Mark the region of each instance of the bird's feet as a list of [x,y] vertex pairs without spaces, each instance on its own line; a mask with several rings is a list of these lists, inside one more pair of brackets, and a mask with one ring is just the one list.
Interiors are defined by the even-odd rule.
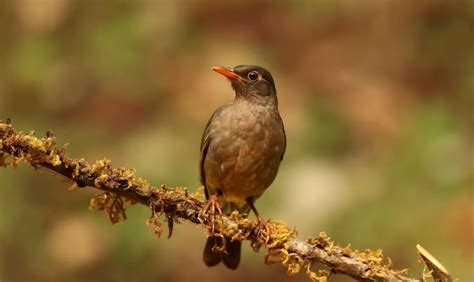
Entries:
[[255,207],[254,202],[255,201],[251,198],[247,198],[246,201],[249,206],[256,216],[256,220],[257,226],[264,227],[266,227],[267,221],[264,220],[259,213]]
[[264,218],[260,216],[262,215],[257,215],[256,217],[256,221],[258,225],[263,226],[265,226],[267,222],[265,221],[267,220],[262,219]]
[[269,221],[265,220],[262,216],[258,215],[256,217],[256,227],[260,229],[267,230],[270,228]]
[[208,219],[208,223],[210,223],[211,229],[211,235],[213,236],[215,232],[215,219],[216,215],[223,216],[223,213],[219,203],[218,197],[215,195],[211,195],[208,200],[202,212],[203,216]]

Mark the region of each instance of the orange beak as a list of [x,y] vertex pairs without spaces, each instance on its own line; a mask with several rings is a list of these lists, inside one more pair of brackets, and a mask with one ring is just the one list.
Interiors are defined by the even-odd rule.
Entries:
[[238,75],[231,69],[223,67],[212,67],[211,69],[216,72],[232,80],[242,80],[242,78]]

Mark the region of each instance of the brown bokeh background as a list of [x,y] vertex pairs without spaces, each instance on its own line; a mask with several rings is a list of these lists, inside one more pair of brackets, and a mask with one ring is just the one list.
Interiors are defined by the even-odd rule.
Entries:
[[[23,131],[35,130],[39,136],[52,129],[60,143],[69,143],[71,155],[92,161],[106,157],[113,160],[113,165],[136,168],[140,176],[157,185],[186,186],[193,191],[199,186],[198,165],[200,134],[211,112],[220,105],[232,101],[233,94],[228,82],[209,70],[216,65],[258,64],[268,68],[276,79],[281,111],[287,130],[288,145],[285,159],[275,182],[256,204],[265,217],[282,219],[297,227],[302,238],[325,231],[341,244],[351,243],[355,249],[382,248],[398,268],[409,267],[411,276],[420,276],[423,267],[416,262],[415,245],[420,243],[434,254],[460,281],[473,281],[474,250],[473,165],[474,6],[471,1],[377,1],[323,0],[315,1],[156,1],[2,0],[0,6],[0,119],[11,118],[16,128]],[[128,221],[111,226],[104,214],[87,210],[89,199],[97,192],[90,189],[68,191],[66,179],[22,164],[18,169],[0,169],[0,281],[308,281],[304,275],[288,277],[281,266],[266,267],[263,263],[263,250],[256,255],[246,243],[241,266],[235,273],[220,267],[209,269],[200,261],[205,232],[187,224],[177,226],[172,239],[157,238],[145,223],[149,215],[145,206],[128,207]],[[333,281],[351,281],[337,275]]]

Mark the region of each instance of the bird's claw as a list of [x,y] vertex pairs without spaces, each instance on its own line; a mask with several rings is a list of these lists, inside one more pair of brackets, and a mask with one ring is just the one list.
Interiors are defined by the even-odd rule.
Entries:
[[204,208],[202,212],[203,215],[207,218],[208,218],[211,228],[211,235],[213,236],[215,232],[215,219],[216,215],[223,216],[223,213],[219,203],[218,197],[215,195],[211,195]]
[[263,219],[264,218],[259,215],[257,215],[256,219],[256,223],[258,227],[265,229],[267,229],[267,222],[268,224],[267,220]]

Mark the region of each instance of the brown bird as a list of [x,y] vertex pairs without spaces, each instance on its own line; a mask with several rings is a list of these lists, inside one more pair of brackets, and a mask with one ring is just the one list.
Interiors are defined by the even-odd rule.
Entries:
[[[200,177],[208,201],[215,201],[226,215],[236,210],[242,213],[248,213],[251,208],[260,221],[260,216],[255,208],[254,203],[262,194],[275,178],[286,149],[286,138],[283,123],[279,113],[275,84],[270,72],[260,66],[246,65],[240,65],[233,68],[213,67],[212,70],[228,78],[235,92],[235,98],[233,103],[219,107],[213,114],[206,125],[201,142],[200,155]],[[241,242],[225,238],[225,242],[219,237],[210,235],[207,240],[202,258],[207,266],[216,265],[222,261],[229,269],[236,269],[240,263]],[[225,246],[225,252],[213,252],[213,248],[219,246]]]

